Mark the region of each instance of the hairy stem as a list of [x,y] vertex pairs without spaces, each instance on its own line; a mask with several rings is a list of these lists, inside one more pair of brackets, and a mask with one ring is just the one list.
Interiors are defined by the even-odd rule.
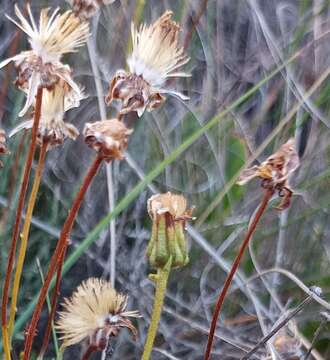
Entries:
[[102,156],[97,155],[97,156],[89,169],[77,194],[64,224],[53,255],[50,262],[43,286],[41,289],[37,303],[27,333],[24,350],[24,360],[28,360],[30,356],[34,336],[35,336],[37,326],[42,310],[43,305],[46,299],[48,290],[52,279],[59,265],[62,255],[65,252],[68,245],[70,234],[75,220],[85,195],[103,160]]
[[18,255],[18,259],[14,278],[12,291],[10,312],[8,330],[9,328],[9,338],[13,337],[12,336],[14,325],[18,296],[23,268],[25,259],[30,229],[33,212],[34,209],[41,180],[43,168],[44,168],[48,144],[45,141],[41,146],[38,163],[29,200],[22,232],[21,237],[21,242],[19,251]]
[[228,274],[221,292],[218,298],[214,312],[209,332],[207,345],[204,357],[204,360],[209,360],[212,348],[213,340],[216,328],[217,321],[225,298],[228,290],[230,286],[231,282],[240,263],[244,253],[260,219],[265,211],[267,207],[268,203],[272,196],[274,192],[273,190],[266,190],[263,198],[249,229],[236,257],[229,274]]
[[34,155],[36,147],[36,143],[41,113],[42,98],[43,90],[40,86],[37,91],[33,126],[30,145],[25,165],[23,177],[20,190],[18,204],[16,212],[15,220],[11,244],[10,251],[9,251],[7,267],[4,283],[2,302],[2,308],[1,312],[2,316],[2,328],[4,343],[4,351],[7,360],[10,359],[10,342],[7,325],[7,308],[11,274],[13,269],[19,231],[23,208],[29,180]]
[[155,296],[154,304],[152,313],[151,322],[149,327],[147,336],[142,357],[142,360],[149,360],[153,347],[154,342],[156,335],[161,315],[166,289],[171,267],[172,262],[172,258],[170,258],[164,268],[158,268],[157,274],[153,276],[153,281],[154,279],[156,285]]

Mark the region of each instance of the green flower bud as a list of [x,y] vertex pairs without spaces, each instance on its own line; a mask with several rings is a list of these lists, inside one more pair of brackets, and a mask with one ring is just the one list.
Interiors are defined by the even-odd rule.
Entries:
[[185,234],[185,224],[187,220],[191,219],[192,209],[187,209],[187,204],[186,199],[182,196],[169,193],[163,194],[158,194],[151,197],[148,201],[148,212],[153,222],[152,229],[151,238],[147,248],[147,253],[151,266],[155,268],[163,268],[171,257],[172,259],[172,268],[176,268],[184,266],[189,262],[189,258]]

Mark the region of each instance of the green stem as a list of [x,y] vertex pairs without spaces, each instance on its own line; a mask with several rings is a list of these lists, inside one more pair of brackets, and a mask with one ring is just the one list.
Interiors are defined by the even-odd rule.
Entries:
[[160,319],[166,290],[172,262],[171,256],[164,268],[158,268],[157,274],[153,276],[153,281],[154,279],[156,285],[154,305],[152,314],[151,321],[148,331],[147,337],[142,357],[142,360],[149,360],[153,347],[154,342],[157,332],[158,326]]

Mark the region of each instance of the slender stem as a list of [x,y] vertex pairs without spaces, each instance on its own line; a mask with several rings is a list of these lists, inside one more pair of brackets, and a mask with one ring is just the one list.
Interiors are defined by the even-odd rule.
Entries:
[[[97,65],[97,59],[95,46],[92,38],[89,38],[87,42],[87,46],[91,64],[98,102],[98,104],[101,120],[103,121],[107,119],[106,108],[105,104],[102,84],[101,79],[101,75],[99,69]],[[116,220],[111,220],[109,225],[110,241],[110,250],[109,263],[110,281],[112,286],[115,287],[116,253]],[[109,208],[109,212],[112,212],[115,207],[115,200],[113,182],[113,167],[112,163],[106,163],[106,173],[108,196]]]
[[83,355],[81,359],[82,360],[88,360],[93,352],[94,352],[98,349],[94,346],[89,346]]
[[217,323],[221,308],[230,285],[236,271],[241,261],[243,255],[250,240],[262,215],[266,209],[269,201],[273,195],[274,191],[269,189],[265,191],[262,201],[250,226],[247,233],[245,238],[241,246],[230,271],[228,274],[221,292],[218,298],[214,312],[209,332],[207,345],[204,357],[204,360],[209,360],[212,348],[212,345]]
[[12,291],[10,312],[8,329],[9,333],[9,338],[13,337],[12,336],[14,325],[18,296],[20,284],[26,253],[31,223],[33,213],[41,180],[43,168],[44,168],[48,144],[45,141],[41,146],[38,163],[31,192],[28,203],[23,229],[21,236],[21,241],[16,268]]
[[164,268],[158,268],[157,273],[153,278],[156,284],[155,297],[151,321],[148,331],[147,338],[146,340],[142,357],[142,360],[149,360],[153,347],[154,342],[156,335],[161,315],[166,289],[171,267],[172,262],[172,258],[170,258]]
[[53,322],[55,315],[57,303],[57,299],[60,293],[60,289],[62,270],[64,259],[66,254],[66,250],[68,245],[67,241],[65,248],[62,253],[58,264],[56,280],[53,292],[48,320],[47,325],[43,339],[43,341],[39,357],[42,358],[45,353],[46,352],[49,340]]
[[41,109],[43,89],[40,87],[37,92],[33,125],[30,146],[25,165],[23,179],[21,185],[13,232],[11,245],[8,260],[6,273],[4,283],[2,302],[2,309],[1,313],[2,317],[2,329],[4,341],[4,351],[7,360],[10,360],[10,342],[8,334],[7,321],[7,308],[11,274],[13,269],[19,231],[23,208],[29,180],[34,155],[36,147],[36,143],[41,113]]
[[77,194],[64,224],[53,255],[50,262],[43,286],[41,289],[37,303],[27,333],[25,342],[24,355],[23,359],[28,360],[30,356],[34,336],[35,336],[37,326],[50,284],[59,264],[61,257],[67,246],[72,228],[74,222],[85,195],[104,158],[98,155],[97,156],[89,169]]

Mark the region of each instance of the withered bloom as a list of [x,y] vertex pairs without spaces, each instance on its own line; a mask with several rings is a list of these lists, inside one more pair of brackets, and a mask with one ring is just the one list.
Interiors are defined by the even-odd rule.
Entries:
[[156,22],[149,26],[143,24],[137,30],[133,23],[131,28],[133,47],[132,53],[128,60],[129,72],[123,70],[119,70],[110,83],[109,92],[106,101],[109,106],[113,99],[122,101],[121,115],[135,110],[141,117],[145,109],[149,111],[159,107],[165,100],[164,94],[170,94],[185,100],[189,98],[171,89],[166,89],[165,84],[168,78],[175,77],[186,77],[191,75],[186,73],[176,71],[190,60],[185,54],[183,47],[179,46],[178,35],[179,37],[180,26],[171,19],[173,13],[167,10]]
[[94,16],[102,5],[110,4],[116,0],[68,0],[66,1],[70,4],[75,15],[81,19],[83,21],[87,20]]
[[111,161],[115,159],[120,160],[124,158],[123,152],[127,148],[128,144],[128,139],[129,135],[134,131],[127,128],[124,123],[116,119],[100,121],[93,123],[86,123],[83,132],[85,138],[85,142],[92,148],[102,155],[106,161]]
[[[6,142],[6,134],[4,130],[0,128],[0,155],[7,154],[8,152]],[[3,165],[1,161],[0,162],[0,167],[4,166]]]
[[152,220],[152,232],[150,241],[147,250],[147,255],[152,266],[156,268],[165,267],[171,256],[172,262],[172,267],[181,267],[185,265],[189,262],[189,256],[184,232],[186,221],[192,219],[192,213],[193,209],[187,209],[187,201],[183,196],[174,194],[169,192],[164,194],[158,194],[151,197],[148,201],[147,205],[149,214]]
[[[62,80],[61,80],[49,89],[44,89],[43,95],[43,99],[41,107],[41,114],[37,140],[40,146],[43,142],[47,142],[49,148],[62,144],[67,136],[68,137],[75,140],[79,134],[78,130],[71,124],[64,122],[65,112],[74,107],[78,107],[80,103],[80,100],[84,98],[83,92],[76,93]],[[10,137],[14,135],[19,131],[23,129],[31,129],[33,125],[33,118],[20,124],[11,131]]]
[[237,182],[238,185],[243,185],[255,177],[262,179],[262,186],[266,188],[271,188],[278,191],[279,196],[283,198],[277,209],[282,210],[289,207],[291,198],[293,193],[289,186],[288,180],[291,173],[297,169],[299,165],[299,157],[295,149],[294,143],[294,139],[291,139],[281,146],[278,151],[273,154],[258,166],[254,166],[243,171]]
[[126,311],[128,296],[116,292],[112,287],[110,283],[102,279],[90,278],[80,285],[75,291],[70,299],[65,299],[63,306],[65,310],[59,313],[59,317],[55,327],[61,334],[61,338],[63,341],[63,347],[67,347],[78,343],[86,339],[88,340],[89,346],[95,350],[104,350],[111,336],[117,336],[121,328],[125,327],[132,331],[134,337],[137,337],[137,331],[128,317],[140,317],[138,311]]
[[61,57],[65,54],[76,51],[76,49],[85,43],[89,34],[89,25],[81,22],[70,10],[61,15],[58,13],[59,9],[56,9],[50,17],[49,14],[49,9],[42,9],[40,15],[39,26],[37,26],[29,5],[27,7],[30,22],[25,18],[17,6],[15,4],[15,12],[19,20],[19,23],[8,16],[7,17],[28,35],[31,50],[25,51],[0,63],[0,69],[12,61],[13,61],[18,71],[18,77],[16,81],[17,86],[27,93],[27,99],[24,107],[18,115],[23,116],[32,104],[37,93],[39,87],[50,89],[56,85],[61,79],[66,82],[79,97],[80,90],[78,85],[72,79],[70,66],[61,63]]

